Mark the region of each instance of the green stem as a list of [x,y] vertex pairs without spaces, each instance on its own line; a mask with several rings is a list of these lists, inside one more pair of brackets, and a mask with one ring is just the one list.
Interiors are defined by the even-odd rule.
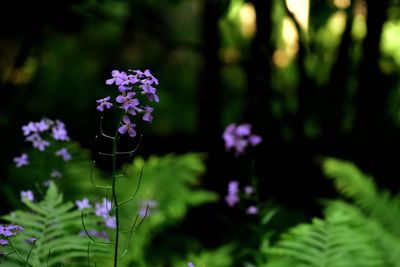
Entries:
[[[117,159],[117,155],[118,133],[118,126],[117,129],[113,138],[112,167],[112,200],[114,204],[115,214],[116,226],[115,237],[114,258],[114,267],[118,267],[118,256],[119,234],[119,206],[117,197],[116,186],[117,172],[116,167]],[[125,113],[126,112],[122,112],[118,125],[119,126],[122,120],[122,118]]]
[[20,253],[12,243],[11,240],[8,239],[9,243],[9,244],[15,252],[20,259],[27,265],[33,267]]

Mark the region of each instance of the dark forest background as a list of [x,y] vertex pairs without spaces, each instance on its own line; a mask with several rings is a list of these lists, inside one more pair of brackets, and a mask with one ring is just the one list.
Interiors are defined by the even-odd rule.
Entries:
[[[111,90],[104,83],[113,69],[150,69],[160,82],[158,93],[161,99],[152,125],[143,129],[145,138],[138,154],[145,156],[198,151],[207,153],[207,173],[202,179],[202,186],[224,196],[228,180],[237,179],[245,183],[256,177],[262,200],[273,200],[308,216],[319,214],[318,199],[333,196],[333,187],[321,177],[320,160],[327,156],[349,160],[355,163],[365,172],[374,175],[379,186],[395,191],[399,188],[398,169],[400,142],[400,1],[353,0],[295,1],[273,0],[117,0],[75,0],[71,1],[7,1],[0,4],[0,145],[1,149],[0,176],[3,186],[9,182],[8,170],[13,163],[12,159],[25,146],[20,127],[31,120],[40,120],[43,116],[62,119],[67,125],[71,137],[95,155],[94,138],[99,128],[99,116],[95,101]],[[222,131],[231,122],[253,124],[253,131],[263,137],[263,144],[237,159],[223,149]],[[223,220],[215,214],[230,212],[223,202],[195,209],[187,223],[195,223],[200,217],[204,228],[223,229]],[[1,213],[9,212],[15,205],[4,193],[0,195]],[[100,162],[100,168],[108,169],[106,162]]]

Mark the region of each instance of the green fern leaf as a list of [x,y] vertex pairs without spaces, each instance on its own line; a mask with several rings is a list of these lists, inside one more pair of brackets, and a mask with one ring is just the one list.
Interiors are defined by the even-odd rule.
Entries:
[[[24,239],[36,236],[37,240],[31,252],[29,261],[34,267],[50,266],[60,266],[72,260],[87,262],[88,248],[90,239],[79,234],[82,230],[80,211],[74,210],[74,205],[70,202],[63,203],[63,195],[59,193],[55,184],[51,183],[43,200],[37,203],[24,200],[24,202],[31,211],[17,211],[9,215],[3,217],[6,221],[23,226],[25,230],[15,238],[15,246],[20,249],[22,255],[28,255],[30,246],[24,243]],[[98,244],[91,244],[93,255],[106,256],[112,247]],[[88,225],[97,225],[101,219],[93,216],[88,216],[84,218]],[[11,257],[7,257],[8,262],[20,260],[15,255]]]
[[268,254],[272,260],[266,265],[267,267],[276,266],[328,267],[356,267],[379,266],[384,266],[381,257],[368,234],[361,226],[350,221],[346,218],[335,213],[330,213],[326,220],[314,219],[311,224],[301,224],[291,229],[286,233],[282,235],[281,240],[273,247],[268,250]]

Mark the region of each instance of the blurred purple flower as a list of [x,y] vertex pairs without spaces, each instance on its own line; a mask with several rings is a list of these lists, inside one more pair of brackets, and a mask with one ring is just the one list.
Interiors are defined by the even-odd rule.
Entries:
[[258,208],[256,206],[252,205],[253,206],[249,206],[246,211],[246,214],[250,215],[254,215],[258,213]]
[[255,193],[255,188],[252,186],[248,185],[244,187],[244,191],[246,195],[250,195],[254,193]]
[[9,241],[4,239],[0,239],[0,245],[2,246],[10,244],[9,243]]
[[32,142],[33,147],[38,149],[40,151],[44,151],[46,147],[50,145],[50,142],[46,140],[42,139],[42,137],[38,134],[40,133],[33,133],[25,138],[26,141],[28,141]]
[[223,138],[225,142],[225,149],[228,151],[232,149],[234,150],[236,156],[245,154],[245,150],[248,145],[255,146],[261,143],[262,139],[260,136],[251,134],[251,124],[245,124],[237,125],[233,123],[227,126],[223,134]]
[[62,157],[64,161],[68,161],[71,160],[71,156],[66,148],[62,148],[54,153],[56,154],[54,155]]
[[56,122],[52,129],[53,137],[56,140],[64,141],[68,141],[69,139],[67,132],[65,128],[65,124],[61,121],[60,120],[56,120]]
[[113,229],[117,228],[116,227],[116,220],[115,216],[111,216],[113,217],[104,218],[104,221],[107,227]]
[[188,267],[195,267],[195,266],[193,262],[188,262],[188,265],[187,263]]
[[227,203],[229,207],[233,207],[235,205],[240,201],[239,194],[239,182],[237,181],[230,181],[228,184],[228,193],[225,198],[225,200]]
[[50,122],[52,121],[50,120],[51,121],[43,119],[40,121],[35,123],[36,128],[39,132],[43,132],[49,129],[50,127],[49,121]]
[[104,198],[102,199],[102,203],[96,203],[95,206],[96,210],[95,212],[96,216],[100,217],[105,218],[109,217],[109,213],[112,207],[111,203],[108,199]]
[[29,163],[29,159],[27,154],[25,153],[24,153],[19,157],[15,157],[14,160],[15,164],[16,162],[16,167],[19,168],[25,166],[27,166]]
[[78,209],[81,210],[88,208],[91,208],[92,207],[88,199],[86,198],[85,198],[81,200],[78,200],[75,202],[77,206]]
[[32,122],[30,122],[26,125],[23,125],[22,128],[24,137],[25,136],[30,135],[28,134],[33,133],[37,132],[38,129],[37,128],[36,123]]
[[32,191],[28,190],[26,191],[21,191],[21,197],[22,199],[26,199],[30,201],[33,201],[34,199],[34,195]]
[[25,240],[28,244],[34,244],[37,240],[37,238],[33,237],[29,238]]

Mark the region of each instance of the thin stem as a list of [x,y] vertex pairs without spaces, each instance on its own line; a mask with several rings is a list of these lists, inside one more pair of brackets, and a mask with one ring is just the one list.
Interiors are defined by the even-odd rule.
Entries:
[[141,182],[142,178],[143,170],[143,166],[142,164],[141,171],[139,177],[138,186],[137,186],[135,191],[132,196],[124,201],[120,202],[119,205],[121,205],[128,202],[133,199],[134,199],[134,198],[138,192]]
[[[119,205],[117,197],[116,188],[116,181],[117,177],[116,172],[117,154],[118,134],[118,130],[116,130],[113,139],[113,153],[112,168],[112,172],[113,176],[112,179],[112,199],[114,203],[115,214],[116,222],[115,220],[116,225],[115,234],[115,240],[114,259],[114,267],[117,267],[118,263],[118,256],[119,234]],[[125,112],[122,112],[120,119],[118,123],[120,124],[122,120],[122,118]]]
[[33,267],[27,260],[26,262],[26,260],[15,247],[12,243],[11,240],[8,239],[9,243],[9,244],[15,252],[18,257],[27,265]]
[[113,139],[116,137],[113,137],[104,133],[102,127],[102,125],[103,115],[100,119],[100,131],[102,136],[109,139]]
[[94,182],[93,173],[95,166],[95,160],[94,162],[93,160],[92,165],[90,173],[90,177],[92,185],[98,188],[102,188],[111,189],[111,186],[107,185],[98,185]]

